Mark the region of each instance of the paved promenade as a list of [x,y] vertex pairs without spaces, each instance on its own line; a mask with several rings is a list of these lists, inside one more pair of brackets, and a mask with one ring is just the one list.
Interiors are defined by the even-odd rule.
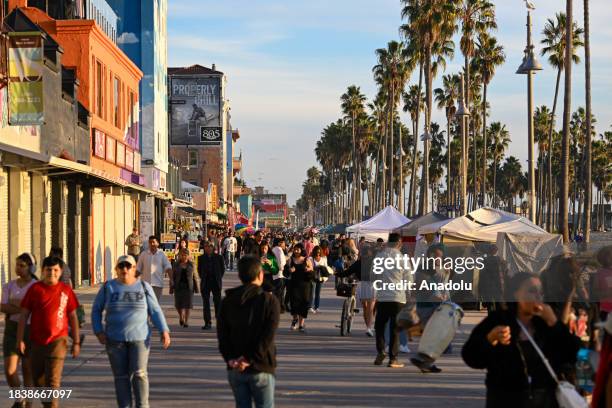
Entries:
[[[399,356],[407,365],[404,369],[393,369],[372,365],[375,354],[374,338],[365,337],[363,320],[359,314],[352,337],[340,337],[338,327],[342,299],[335,296],[332,283],[328,282],[322,292],[322,311],[307,321],[307,333],[289,332],[290,316],[283,314],[277,338],[278,360],[276,406],[281,407],[332,407],[339,406],[362,407],[482,407],[484,403],[484,373],[466,368],[459,355],[461,346],[472,327],[483,317],[482,313],[468,312],[453,345],[453,355],[444,356],[438,364],[444,371],[439,374],[422,374],[409,364],[408,354]],[[227,382],[224,364],[218,352],[215,331],[201,331],[202,319],[201,298],[196,296],[196,304],[189,328],[180,328],[172,299],[165,291],[162,307],[169,321],[173,344],[166,352],[161,348],[156,333],[151,351],[149,374],[151,390],[151,407],[233,407],[233,399]],[[80,359],[66,361],[63,387],[73,389],[72,398],[61,405],[65,407],[115,407],[113,380],[106,354],[92,334],[88,316],[84,331],[87,335]],[[96,290],[86,289],[77,292],[88,313]],[[237,283],[236,272],[228,272],[224,284],[229,288]],[[3,381],[0,391],[7,395],[6,383]],[[409,347],[417,349],[413,341]]]

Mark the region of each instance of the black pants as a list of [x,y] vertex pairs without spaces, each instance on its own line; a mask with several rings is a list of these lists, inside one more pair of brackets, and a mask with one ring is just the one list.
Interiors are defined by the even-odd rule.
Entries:
[[387,323],[389,323],[390,334],[389,343],[389,355],[390,361],[396,359],[399,351],[399,334],[396,329],[396,317],[404,304],[396,302],[381,302],[376,304],[375,333],[376,331],[376,344],[377,352],[380,354],[384,353],[385,345],[385,328]]
[[210,306],[210,296],[212,292],[212,294],[215,313],[215,319],[217,319],[218,315],[221,298],[221,288],[216,285],[212,285],[204,283],[201,289],[201,293],[203,300],[203,316],[205,325],[211,325],[212,321]]

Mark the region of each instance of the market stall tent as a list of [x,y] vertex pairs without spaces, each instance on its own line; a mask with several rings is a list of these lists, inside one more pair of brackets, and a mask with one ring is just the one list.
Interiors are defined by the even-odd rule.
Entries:
[[407,223],[395,229],[394,232],[400,233],[402,237],[415,237],[419,235],[418,231],[420,227],[425,226],[443,221],[451,221],[448,217],[442,214],[435,212],[430,212]]
[[367,220],[349,227],[345,230],[352,236],[357,238],[364,237],[369,241],[374,241],[379,238],[386,240],[388,239],[388,235],[397,228],[408,223],[411,220],[404,216],[392,206],[388,206]]
[[485,207],[476,210],[464,216],[438,222],[420,227],[418,230],[419,235],[434,234],[439,234],[443,236],[445,242],[454,241],[486,242],[493,243],[497,242],[497,234],[500,232],[530,234],[548,234],[545,230],[541,228],[527,219],[521,216],[496,209]]
[[508,269],[508,275],[512,276],[521,271],[533,273],[539,275],[550,266],[552,259],[556,256],[562,255],[567,252],[562,240],[562,236],[558,234],[535,234],[517,233],[499,232],[497,238],[498,255],[506,262]]

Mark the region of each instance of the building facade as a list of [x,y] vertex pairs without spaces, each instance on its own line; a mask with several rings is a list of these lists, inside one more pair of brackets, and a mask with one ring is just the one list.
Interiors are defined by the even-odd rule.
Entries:
[[[44,116],[55,118],[61,114],[55,111],[63,100],[74,98],[77,126],[62,125],[43,139],[51,139],[52,134],[63,135],[57,146],[47,152],[40,152],[39,165],[27,163],[20,177],[9,175],[9,184],[30,186],[29,211],[23,203],[23,219],[31,219],[32,236],[18,239],[9,248],[11,254],[46,236],[45,228],[49,228],[51,240],[32,248],[36,255],[43,256],[50,245],[63,247],[65,259],[71,267],[75,284],[96,284],[112,277],[115,259],[125,252],[124,240],[134,227],[140,224],[140,203],[148,197],[167,198],[160,192],[146,188],[141,168],[139,125],[139,84],[143,73],[117,46],[107,34],[109,27],[103,30],[96,20],[78,19],[55,20],[39,7],[29,7],[26,0],[16,3],[17,9],[6,19],[14,25],[27,26],[27,22],[41,30],[49,39],[44,44],[57,45],[62,90],[59,97],[49,94],[49,102],[44,104]],[[37,217],[27,215],[27,211],[45,214],[47,208],[49,220],[33,225]],[[45,66],[52,64],[53,54],[45,45]],[[78,142],[64,136],[78,131],[82,136]],[[18,146],[20,142],[7,139],[7,148]],[[38,132],[34,126],[18,132]],[[42,78],[45,91],[52,82]],[[14,30],[27,31],[29,27],[13,27]],[[43,183],[41,188],[36,178],[41,175]],[[51,181],[46,189],[44,176]]]
[[[215,67],[209,68],[198,65],[188,67],[168,69],[169,119],[170,156],[181,163],[182,179],[189,183],[210,190],[209,184],[213,184],[221,206],[232,201],[232,190],[228,189],[228,178],[233,173],[228,171],[228,138],[232,139],[228,117],[229,105],[225,98],[226,77],[222,72],[216,71]],[[198,210],[206,211],[199,199],[194,201]]]

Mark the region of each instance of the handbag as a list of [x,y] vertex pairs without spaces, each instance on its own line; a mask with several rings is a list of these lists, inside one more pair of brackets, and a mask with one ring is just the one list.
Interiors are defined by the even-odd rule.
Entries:
[[399,328],[405,329],[409,329],[420,324],[420,320],[415,302],[409,302],[404,305],[396,317],[396,323]]
[[566,381],[559,381],[555,373],[548,360],[545,356],[542,351],[522,323],[517,319],[518,324],[542,360],[553,379],[557,384],[557,388],[555,393],[558,404],[560,408],[589,408],[587,401],[578,393],[573,385]]

